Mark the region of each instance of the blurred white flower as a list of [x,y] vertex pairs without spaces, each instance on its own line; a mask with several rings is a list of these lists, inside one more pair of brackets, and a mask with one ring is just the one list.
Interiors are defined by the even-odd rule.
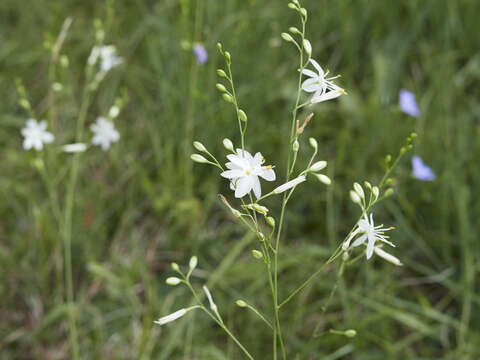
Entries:
[[309,60],[317,71],[317,73],[311,70],[307,69],[303,69],[302,73],[310,78],[306,80],[302,83],[302,89],[307,92],[314,93],[311,100],[312,104],[336,98],[346,93],[344,89],[334,84],[333,80],[341,76],[338,75],[333,77],[327,78],[329,71],[325,73],[320,65],[315,60],[311,59]]
[[364,218],[359,220],[354,231],[350,235],[344,243],[343,248],[345,251],[349,247],[351,240],[358,235],[361,235],[353,242],[352,246],[355,247],[362,245],[366,241],[368,241],[367,244],[366,256],[368,260],[372,256],[374,249],[375,242],[379,240],[388,244],[393,247],[395,246],[391,242],[387,240],[390,237],[383,234],[386,231],[392,230],[394,228],[382,228],[383,225],[377,226],[374,225],[373,214],[370,214],[370,219],[365,212],[364,214]]
[[63,146],[63,151],[68,153],[72,153],[83,152],[87,150],[87,145],[83,143],[74,143],[70,144],[67,144]]
[[241,198],[247,194],[252,190],[257,198],[261,197],[261,188],[259,176],[268,181],[274,181],[276,176],[272,166],[262,166],[264,162],[264,159],[260,152],[257,152],[253,158],[247,150],[237,149],[237,155],[231,154],[227,155],[227,159],[231,161],[225,164],[228,169],[230,169],[221,173],[221,176],[231,180],[231,186],[232,190],[235,190],[235,198]]
[[88,59],[88,63],[93,66],[97,61],[100,57],[100,67],[102,71],[106,73],[110,70],[123,62],[123,59],[117,55],[115,46],[111,45],[102,45],[93,47],[90,55]]
[[102,149],[105,150],[109,149],[111,143],[117,142],[120,138],[120,134],[118,132],[115,128],[112,122],[108,121],[105,117],[98,117],[96,123],[92,124],[90,128],[94,134],[92,142],[95,145],[101,146]]
[[21,134],[24,136],[23,147],[25,150],[29,150],[33,148],[38,151],[43,150],[43,144],[53,143],[54,139],[54,135],[46,130],[47,129],[47,125],[46,121],[42,121],[38,122],[34,119],[31,118],[27,120],[26,125],[21,131]]

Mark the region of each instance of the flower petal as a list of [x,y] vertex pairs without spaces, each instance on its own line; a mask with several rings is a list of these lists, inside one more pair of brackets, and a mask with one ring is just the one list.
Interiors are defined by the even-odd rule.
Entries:
[[252,176],[247,176],[249,177],[243,177],[238,180],[236,184],[235,195],[236,198],[241,198],[251,191],[251,190],[253,186],[253,181]]
[[257,199],[261,197],[261,186],[260,181],[257,176],[254,176],[253,179],[253,191]]
[[221,173],[220,175],[225,178],[229,179],[238,178],[244,176],[245,174],[242,170],[234,169],[232,170],[227,170]]
[[276,175],[273,169],[272,168],[268,169],[267,168],[269,167],[263,167],[261,168],[265,170],[261,172],[258,175],[264,179],[268,181],[275,181],[276,177]]
[[318,63],[318,62],[311,58],[310,61],[315,68],[318,72],[319,77],[324,78],[324,72],[322,68]]

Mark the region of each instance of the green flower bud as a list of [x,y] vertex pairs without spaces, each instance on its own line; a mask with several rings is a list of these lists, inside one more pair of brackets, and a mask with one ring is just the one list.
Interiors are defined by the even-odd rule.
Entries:
[[217,90],[221,91],[222,92],[226,92],[227,90],[225,86],[223,84],[217,83],[216,86]]
[[223,99],[228,102],[233,103],[233,99],[232,96],[231,96],[228,94],[224,93],[222,96]]
[[198,259],[197,256],[192,256],[189,262],[189,265],[190,271],[193,271],[196,267],[198,263]]
[[355,192],[360,196],[358,197],[363,198],[365,197],[363,189],[359,183],[355,182],[353,185]]
[[231,60],[231,56],[229,52],[227,50],[225,53],[224,51],[224,56],[229,63]]
[[171,265],[172,269],[177,272],[180,272],[180,269],[178,264],[174,262],[172,262]]
[[197,141],[195,141],[194,140],[193,145],[198,151],[202,152],[206,152],[207,150],[203,144]]
[[263,255],[260,251],[256,250],[252,250],[252,256],[257,259],[259,259],[257,260],[263,259]]
[[292,148],[294,152],[298,152],[299,148],[299,144],[298,140],[295,140],[292,146]]
[[176,277],[170,277],[166,279],[166,283],[169,285],[174,286],[178,285],[181,281],[182,280]]
[[270,227],[275,228],[275,220],[274,218],[269,216],[270,217],[265,217],[265,219],[267,223]]
[[247,122],[248,119],[246,114],[243,110],[239,109],[237,114],[240,120],[244,122]]
[[232,141],[230,139],[226,138],[224,139],[223,140],[223,144],[226,149],[233,152],[234,151],[234,147]]
[[289,34],[284,32],[284,33],[281,34],[282,39],[288,42],[292,42],[294,41],[293,37]]
[[301,34],[301,32],[295,27],[290,27],[289,30],[292,34]]
[[209,162],[206,158],[201,155],[197,154],[192,154],[190,157],[192,161],[199,163],[209,163]]
[[310,56],[311,58],[312,50],[312,46],[309,40],[305,39],[303,41],[303,46],[305,51],[309,58]]
[[327,162],[325,161],[317,161],[311,166],[309,170],[315,172],[319,171],[323,169],[327,166]]
[[310,137],[309,140],[310,145],[315,149],[319,148],[318,147],[318,144],[316,140],[317,139],[315,139],[312,137]]
[[345,331],[345,336],[351,338],[355,337],[357,334],[357,333],[354,329],[350,329]]
[[321,174],[317,174],[315,173],[312,175],[316,176],[319,181],[326,185],[330,185],[331,184],[331,180],[328,176]]
[[217,75],[223,78],[226,78],[227,76],[227,75],[224,70],[220,69],[217,69]]
[[390,197],[392,194],[393,196],[394,190],[391,188],[387,189],[384,193],[384,198]]
[[237,300],[236,303],[236,305],[243,308],[243,307],[247,307],[248,306],[246,302],[242,300]]

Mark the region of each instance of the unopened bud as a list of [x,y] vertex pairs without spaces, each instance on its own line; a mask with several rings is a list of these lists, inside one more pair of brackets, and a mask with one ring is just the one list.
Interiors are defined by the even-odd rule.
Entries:
[[352,338],[356,336],[357,334],[357,333],[354,329],[350,329],[345,331],[345,336],[350,337],[348,338]]
[[376,186],[375,185],[372,189],[372,193],[374,196],[376,201],[377,198],[378,200],[379,192],[379,188]]
[[353,185],[355,192],[360,196],[358,197],[363,198],[365,197],[363,189],[359,183],[355,182]]
[[227,138],[226,138],[224,139],[223,140],[223,144],[226,149],[233,152],[234,150],[233,144],[231,140]]
[[364,181],[364,185],[367,189],[371,190],[372,188],[371,184],[367,181]]
[[174,262],[172,262],[171,265],[172,269],[177,272],[180,272],[180,269],[178,264]]
[[319,181],[326,185],[330,185],[331,184],[331,180],[328,176],[321,174],[317,174],[315,173],[312,175],[316,176]]
[[270,227],[275,228],[275,220],[274,218],[269,216],[270,217],[266,217],[265,219],[267,223]]
[[252,250],[252,256],[257,259],[259,259],[257,260],[263,259],[263,255],[260,251],[256,250]]
[[228,102],[233,103],[233,99],[232,96],[231,96],[228,94],[224,93],[222,96],[223,99]]
[[236,305],[243,308],[243,307],[247,307],[248,306],[246,302],[242,300],[237,300],[236,303]]
[[289,3],[288,6],[290,9],[297,9],[296,5],[293,3]]
[[387,189],[384,193],[383,197],[386,198],[391,196],[392,194],[393,196],[394,190],[392,188],[388,188],[390,189]]
[[229,63],[231,60],[231,56],[229,52],[227,50],[225,53],[224,51],[224,56]]
[[217,75],[223,78],[226,78],[227,76],[227,75],[224,70],[220,69],[217,69]]
[[221,91],[222,92],[226,92],[227,90],[225,86],[223,84],[217,83],[216,86],[217,90]]
[[400,150],[400,155],[402,155],[408,150],[404,147],[402,147]]
[[292,34],[301,34],[301,32],[295,27],[290,27],[289,30]]
[[292,42],[294,41],[293,37],[289,34],[284,32],[284,33],[281,34],[282,39],[288,42]]
[[261,242],[265,241],[265,235],[261,232],[257,232],[257,236],[260,242],[261,240]]
[[315,162],[310,168],[310,171],[316,172],[321,170],[325,168],[327,166],[327,162],[325,161],[317,161],[319,162]]
[[315,149],[319,148],[318,147],[318,144],[315,138],[311,137],[310,136],[309,141],[310,145]]
[[312,50],[312,46],[309,40],[305,39],[303,41],[303,46],[305,51],[309,58],[310,56],[311,58]]
[[217,44],[217,48],[220,52],[224,51],[222,49],[222,45],[219,41]]
[[252,204],[250,204],[246,206],[246,207],[259,213],[265,216],[268,213],[269,209],[256,203]]
[[247,122],[248,119],[246,114],[243,110],[239,109],[237,114],[239,119],[244,122]]
[[206,152],[207,150],[203,144],[197,141],[195,141],[194,140],[193,145],[198,151],[202,152]]
[[173,286],[178,285],[181,281],[182,280],[176,277],[170,277],[166,279],[166,283],[169,285]]
[[189,265],[190,271],[193,271],[196,267],[198,263],[198,259],[197,256],[192,256],[189,262]]
[[305,8],[301,8],[300,11],[300,13],[303,15],[301,16],[307,17],[307,10]]
[[361,204],[361,200],[360,196],[355,192],[356,191],[350,190],[350,197],[353,203],[360,204]]
[[385,182],[386,187],[387,186],[391,186],[393,182],[392,178],[388,178]]
[[209,163],[209,162],[204,156],[197,154],[192,154],[190,157],[192,161],[199,163]]
[[385,158],[385,160],[386,164],[390,164],[390,163],[392,159],[391,155],[389,153]]

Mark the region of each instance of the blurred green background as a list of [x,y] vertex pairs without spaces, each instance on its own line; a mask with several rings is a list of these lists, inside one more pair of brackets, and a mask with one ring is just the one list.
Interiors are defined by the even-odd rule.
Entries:
[[[224,319],[257,359],[272,358],[269,331],[252,313],[236,307],[233,301],[242,297],[269,315],[270,297],[262,266],[249,255],[256,243],[219,203],[217,193],[231,194],[227,183],[213,169],[190,162],[191,139],[199,140],[213,153],[224,159],[223,137],[239,142],[234,114],[215,89],[216,69],[224,65],[215,47],[218,40],[232,53],[233,72],[240,104],[248,115],[247,150],[260,151],[283,175],[291,108],[295,98],[297,59],[293,47],[280,40],[280,33],[299,23],[296,14],[287,8],[287,1],[231,0],[0,1],[0,359],[70,359],[61,240],[44,183],[33,165],[38,153],[23,151],[20,131],[28,116],[19,105],[14,79],[21,78],[39,120],[56,116],[56,142],[48,148],[49,165],[59,189],[63,189],[71,157],[57,151],[60,144],[72,142],[84,80],[84,65],[95,41],[94,18],[103,20],[107,44],[114,44],[126,62],[110,72],[96,93],[88,113],[87,126],[108,111],[116,96],[128,96],[128,103],[115,123],[122,139],[107,152],[91,149],[83,157],[75,200],[72,248],[76,313],[82,359],[242,359],[242,355],[218,327],[198,311],[160,329],[152,321],[190,303],[191,297],[185,288],[164,285],[172,260],[185,265],[192,254],[199,255],[199,270],[193,282],[199,286],[208,283]],[[299,161],[304,166],[309,155],[308,136],[318,138],[321,159],[329,160],[328,173],[335,182],[328,188],[309,179],[290,203],[282,245],[280,287],[282,299],[327,259],[360,215],[347,194],[354,181],[378,182],[383,174],[382,160],[386,154],[395,154],[412,130],[418,133],[417,145],[402,161],[394,174],[395,195],[375,209],[376,221],[397,227],[391,234],[396,247],[392,252],[406,264],[401,269],[378,259],[362,260],[347,268],[325,315],[321,311],[336,280],[337,264],[331,266],[281,313],[289,359],[480,359],[480,294],[478,290],[480,207],[480,109],[478,79],[480,75],[479,26],[480,1],[407,0],[403,1],[303,0],[310,14],[306,32],[313,46],[313,58],[342,77],[339,82],[350,95],[307,109],[316,113],[300,145]],[[66,17],[74,20],[61,52],[70,59],[69,68],[58,68],[54,79],[65,87],[56,95],[54,116],[48,107],[50,51],[44,46],[54,42]],[[422,114],[417,119],[399,111],[398,92],[402,87],[415,92]],[[434,182],[421,182],[411,177],[411,155],[419,155],[438,174]],[[210,55],[206,64],[198,66],[190,48],[194,42],[202,42]],[[355,339],[327,333],[328,329],[356,329]],[[268,200],[271,211],[278,211],[278,202]]]

